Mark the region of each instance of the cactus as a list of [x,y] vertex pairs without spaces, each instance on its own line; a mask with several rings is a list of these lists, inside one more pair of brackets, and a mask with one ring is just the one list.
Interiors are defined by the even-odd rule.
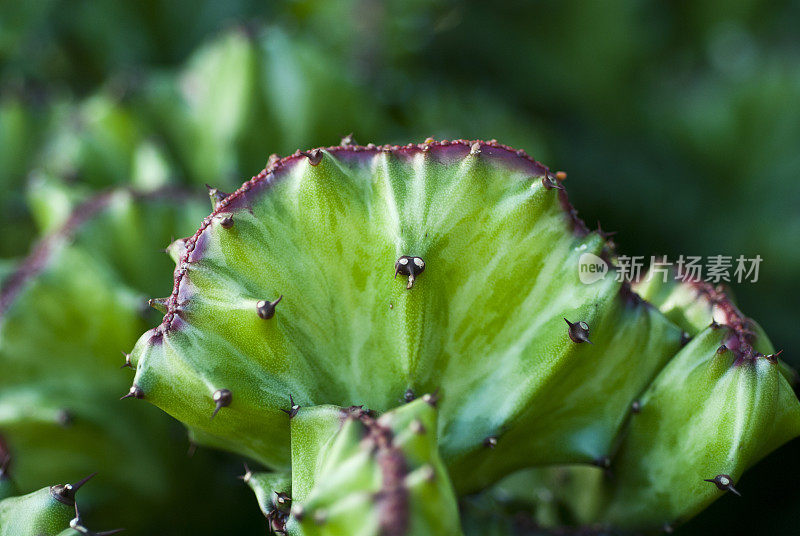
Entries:
[[73,484],[49,486],[23,496],[3,498],[0,502],[0,536],[25,536],[29,535],[46,536],[57,536],[70,527],[70,523],[77,510],[75,499],[76,493],[93,475],[91,475]]
[[[800,433],[800,407],[776,353],[760,327],[741,313],[723,291],[704,283],[687,280],[672,284],[671,296],[695,294],[695,300],[682,309],[690,312],[705,307],[711,312],[712,323],[703,329],[692,331],[693,338],[668,364],[640,398],[612,467],[616,477],[608,490],[602,519],[615,526],[631,528],[645,526],[674,526],[693,516],[725,492],[740,493],[733,487],[742,472],[779,446]],[[672,301],[668,300],[660,303],[662,310]]]
[[341,69],[331,64],[324,48],[278,27],[271,27],[251,33],[237,29],[226,32],[202,47],[191,57],[178,75],[164,73],[152,77],[137,100],[142,111],[174,157],[184,178],[194,183],[214,183],[225,188],[236,186],[242,174],[265,164],[264,147],[277,151],[290,151],[303,142],[315,141],[320,142],[354,129],[367,133],[375,129],[377,102],[369,93],[360,89]]
[[279,473],[253,473],[248,469],[243,478],[255,493],[261,509],[274,532],[300,536],[348,534],[378,535],[389,534],[460,534],[457,504],[450,481],[437,450],[435,396],[426,395],[377,418],[362,407],[317,406],[297,409],[291,417],[292,476]]
[[[35,489],[55,480],[65,480],[76,474],[101,471],[103,475],[85,495],[92,504],[118,504],[132,500],[156,505],[179,490],[175,483],[185,478],[174,459],[183,452],[169,448],[163,438],[170,434],[170,422],[146,408],[121,408],[112,403],[127,382],[118,369],[126,362],[120,351],[129,346],[147,323],[146,294],[156,289],[159,270],[169,273],[169,262],[160,250],[173,234],[191,229],[201,217],[204,204],[172,189],[145,194],[123,189],[94,196],[77,205],[65,222],[46,236],[6,280],[0,290],[0,437],[0,463],[4,452],[13,455],[15,483],[22,489]],[[64,201],[55,190],[51,196],[42,190],[41,203],[32,213],[48,213],[46,199],[60,206]],[[124,512],[123,516],[135,516],[136,512]]]
[[286,528],[287,534],[318,535],[356,534],[373,535],[431,534],[460,534],[458,512],[452,486],[437,450],[435,396],[427,395],[375,418],[362,407],[341,408],[330,406],[300,408],[291,421],[292,475],[292,505]]
[[[703,480],[724,473],[733,479],[759,458],[800,432],[794,420],[800,406],[783,378],[768,343],[732,308],[722,320],[728,325],[708,327],[684,347],[687,327],[699,331],[696,322],[682,321],[644,301],[628,284],[610,276],[588,285],[578,280],[578,259],[587,252],[611,260],[614,252],[604,233],[589,231],[570,206],[559,177],[523,153],[493,142],[426,142],[421,145],[383,147],[346,145],[300,152],[272,164],[231,195],[212,192],[214,210],[192,237],[177,241],[171,249],[176,263],[173,293],[158,302],[165,312],[163,323],[141,336],[130,356],[137,372],[127,396],[148,400],[187,424],[201,441],[236,451],[277,470],[291,470],[295,495],[298,466],[294,454],[294,417],[308,405],[363,406],[382,414],[419,391],[440,393],[438,439],[442,458],[458,494],[478,490],[521,468],[554,464],[626,465],[600,520],[623,527],[682,522],[720,494]],[[669,433],[697,438],[696,448],[681,454],[648,423],[661,417],[672,423]],[[704,402],[720,412],[688,423],[683,419]],[[693,494],[668,505],[663,486],[676,486]],[[631,501],[650,485],[660,492],[650,501]],[[670,392],[689,386],[693,397],[682,401]],[[755,417],[734,427],[731,418],[749,413]],[[749,448],[737,455],[735,446],[746,440]],[[719,458],[702,463],[707,449]],[[730,344],[728,353],[716,354],[722,343]],[[679,454],[687,459],[680,468],[675,461]]]
[[634,289],[685,330],[686,346],[673,358],[642,396],[633,401],[630,422],[621,436],[621,442],[605,470],[577,466],[528,470],[511,476],[490,494],[519,505],[544,526],[599,524],[619,528],[673,528],[694,515],[726,491],[739,496],[735,483],[744,470],[775,448],[800,433],[800,410],[792,391],[793,371],[780,361],[759,325],[742,315],[724,289],[674,274],[667,277],[647,277],[633,284]]
[[[27,535],[46,536],[107,536],[118,533],[123,529],[99,532],[93,532],[85,526],[76,501],[77,492],[94,474],[72,484],[49,486],[24,496],[16,497],[4,497],[0,490],[0,536],[23,536]],[[0,484],[4,474],[0,471]]]

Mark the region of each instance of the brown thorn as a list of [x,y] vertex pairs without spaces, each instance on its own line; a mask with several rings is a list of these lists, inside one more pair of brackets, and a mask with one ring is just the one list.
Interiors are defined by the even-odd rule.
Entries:
[[211,419],[213,419],[222,408],[230,405],[232,401],[232,392],[227,389],[219,389],[213,393],[212,398],[216,406],[212,414]]
[[589,344],[593,344],[589,337],[589,327],[587,323],[583,321],[573,323],[565,318],[563,318],[569,327],[568,334],[571,340],[576,343],[588,342]]
[[141,388],[135,385],[133,385],[127,394],[123,395],[120,399],[121,400],[132,397],[138,399],[144,399],[144,394]]
[[308,158],[309,163],[311,166],[315,166],[319,164],[322,160],[324,153],[319,149],[314,149],[307,152],[301,150],[300,154]]
[[257,313],[259,317],[266,320],[271,318],[275,315],[276,307],[283,299],[283,295],[280,295],[276,300],[272,301],[266,300],[262,300],[256,303]]

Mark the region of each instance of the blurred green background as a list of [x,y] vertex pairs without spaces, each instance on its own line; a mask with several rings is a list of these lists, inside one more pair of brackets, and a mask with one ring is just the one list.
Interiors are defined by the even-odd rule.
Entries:
[[[797,31],[800,3],[745,0],[467,2],[416,0],[303,0],[284,2],[185,0],[33,0],[0,4],[0,268],[26,252],[36,236],[26,208],[29,184],[45,177],[84,191],[128,182],[147,188],[174,181],[231,188],[261,170],[271,153],[288,154],[300,148],[335,144],[350,131],[361,144],[419,142],[426,138],[497,138],[570,175],[566,186],[585,220],[619,232],[615,239],[624,253],[635,254],[763,256],[759,282],[732,286],[741,308],[763,325],[788,362],[800,367],[800,318],[795,307],[800,294],[800,40]],[[707,512],[678,531],[682,534],[724,533],[797,534],[800,528],[795,512],[799,505],[800,445],[796,440],[746,474],[739,485],[746,502],[727,494]],[[243,490],[220,516],[241,516],[241,530],[264,531],[253,502]]]

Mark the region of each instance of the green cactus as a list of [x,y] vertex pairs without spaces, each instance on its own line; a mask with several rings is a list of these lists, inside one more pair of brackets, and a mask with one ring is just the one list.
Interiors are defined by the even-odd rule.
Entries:
[[377,535],[390,534],[460,534],[458,510],[453,489],[437,449],[435,397],[427,395],[376,418],[362,407],[320,406],[290,409],[292,464],[291,475],[279,473],[253,473],[248,469],[243,478],[253,491],[272,531],[298,536],[349,534]]
[[[0,536],[24,536],[28,535],[45,536],[107,536],[118,533],[123,529],[99,532],[90,531],[84,524],[76,500],[77,491],[95,475],[91,475],[74,484],[49,486],[21,497],[4,497],[0,487]],[[0,484],[4,476],[0,472]]]
[[72,484],[49,486],[23,496],[15,497],[10,497],[0,500],[0,536],[57,536],[70,527],[70,522],[77,511],[75,496],[78,491],[93,475]]
[[492,492],[493,497],[519,504],[543,526],[598,524],[620,528],[672,528],[696,514],[725,491],[739,494],[734,485],[743,471],[779,445],[800,434],[800,408],[792,391],[793,371],[780,361],[759,326],[743,316],[723,289],[672,274],[667,277],[645,277],[632,287],[686,331],[687,345],[673,358],[640,398],[634,401],[631,419],[607,470],[577,466],[528,470],[509,477]]
[[376,120],[374,98],[348,78],[345,72],[331,63],[323,48],[277,27],[272,27],[250,34],[242,30],[228,31],[199,49],[189,60],[178,76],[166,72],[151,78],[138,101],[143,112],[162,138],[168,150],[178,163],[184,177],[194,183],[213,183],[225,188],[237,186],[243,173],[263,166],[265,162],[264,146],[278,152],[290,151],[309,140],[321,143],[355,129],[366,134],[374,131]]
[[[481,489],[519,468],[556,464],[625,465],[616,484],[603,495],[607,509],[595,519],[623,527],[673,523],[690,517],[720,493],[702,481],[724,473],[734,478],[763,455],[800,433],[795,417],[800,409],[775,359],[748,351],[752,344],[765,355],[773,350],[739,313],[727,308],[726,327],[709,327],[684,348],[686,333],[697,334],[703,304],[683,308],[683,317],[647,304],[628,284],[610,276],[585,285],[578,278],[579,258],[589,253],[611,261],[613,252],[602,231],[590,232],[576,216],[557,177],[522,153],[493,142],[427,142],[419,145],[376,147],[347,145],[298,153],[272,164],[230,196],[212,192],[215,209],[193,237],[176,242],[171,252],[177,264],[172,295],[160,301],[166,313],[160,325],[141,336],[131,355],[137,372],[128,396],[149,400],[188,425],[200,440],[247,455],[275,469],[292,469],[293,493],[298,496],[297,472],[310,470],[295,460],[294,429],[286,420],[303,406],[362,404],[380,413],[391,410],[402,397],[437,390],[441,396],[438,433],[441,455],[459,494]],[[669,506],[659,485],[687,490]],[[651,501],[630,502],[650,484],[660,491]],[[676,452],[683,432],[696,441],[691,452]],[[672,422],[668,438],[652,424],[655,418]],[[727,355],[715,353],[721,343],[731,344]],[[749,448],[737,454],[735,446],[746,439]],[[692,395],[683,400],[676,394],[686,387]],[[717,414],[702,414],[701,407],[717,408]]]
[[[694,300],[676,308],[684,319],[696,318],[697,322],[685,324],[693,338],[669,363],[640,398],[612,467],[615,477],[604,492],[607,496],[601,518],[612,525],[631,528],[645,526],[673,526],[693,516],[727,490],[739,494],[733,486],[744,471],[777,447],[800,434],[800,407],[787,377],[788,367],[780,363],[777,354],[759,326],[742,314],[723,291],[702,283],[688,280],[670,284],[673,290],[665,294],[672,299],[656,302],[661,309],[673,308],[675,297],[695,296]],[[703,307],[710,313],[711,324],[697,330]]]
[[292,509],[286,525],[287,534],[317,536],[344,534],[382,535],[423,534],[460,534],[458,511],[453,489],[437,450],[435,396],[425,396],[375,418],[361,407],[342,408],[327,406],[298,409],[291,422],[292,450]]
[[[578,283],[577,260],[585,252],[603,253],[605,241],[573,218],[559,184],[541,166],[503,146],[460,142],[390,149],[349,147],[299,154],[276,164],[223,202],[194,238],[189,239],[163,325],[141,338],[131,358],[138,365],[134,390],[191,426],[238,443],[238,450],[272,466],[287,466],[288,430],[281,410],[292,392],[303,405],[362,403],[381,412],[392,408],[407,389],[442,392],[441,446],[447,463],[471,468],[453,473],[457,489],[475,489],[514,469],[533,463],[589,462],[606,457],[630,403],[680,345],[680,331],[651,309],[637,304],[612,278],[592,287]],[[564,316],[593,325],[594,345],[571,340]],[[224,388],[232,393],[232,406],[211,420],[214,393]],[[529,281],[525,293],[515,287],[521,273],[544,267],[548,276]],[[623,377],[616,372],[636,351],[649,355]],[[598,378],[598,369],[620,385],[609,397]],[[485,443],[499,436],[514,438],[488,450]],[[212,354],[228,355],[225,371],[216,365]],[[274,322],[264,317],[283,294]],[[268,441],[253,423],[275,431]],[[563,449],[539,448],[549,442],[563,442]],[[434,264],[415,285],[415,272]],[[544,356],[535,350],[544,344],[551,350]],[[403,276],[405,283],[392,278],[393,269]],[[497,254],[496,244],[508,244]]]
[[[21,489],[34,489],[54,480],[65,480],[75,474],[101,471],[104,477],[86,493],[89,502],[111,504],[137,499],[145,504],[157,504],[176,491],[175,481],[181,479],[180,471],[169,471],[179,450],[168,448],[164,438],[171,433],[169,420],[145,408],[118,407],[113,403],[127,382],[118,369],[126,362],[120,352],[130,346],[147,322],[146,296],[158,288],[158,272],[169,273],[169,263],[160,249],[176,234],[192,228],[201,219],[204,203],[170,189],[144,195],[126,189],[98,195],[78,204],[63,224],[46,236],[7,279],[0,290],[0,433],[4,450],[13,455],[15,481]],[[71,202],[43,191],[34,215],[47,212],[47,199],[60,207]]]

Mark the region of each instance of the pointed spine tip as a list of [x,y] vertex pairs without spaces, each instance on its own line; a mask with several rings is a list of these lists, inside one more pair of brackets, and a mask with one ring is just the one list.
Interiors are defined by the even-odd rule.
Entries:
[[307,157],[308,161],[311,166],[317,166],[322,160],[324,153],[319,149],[315,149],[306,152],[304,151],[300,152],[301,155]]
[[216,210],[229,195],[229,194],[209,185],[205,183],[211,203],[213,209]]
[[290,419],[295,417],[299,411],[300,406],[294,402],[292,394],[289,395],[290,403],[290,409],[280,408],[282,412],[286,413]]
[[229,214],[225,214],[220,216],[219,222],[220,226],[224,229],[231,229],[234,225],[234,220],[233,216]]
[[148,300],[148,305],[154,309],[162,313],[166,314],[168,309],[167,306],[168,298],[152,298]]
[[128,393],[119,398],[121,400],[129,398],[144,399],[144,393],[142,389],[137,385],[133,385],[130,389]]
[[215,404],[215,408],[210,418],[213,419],[223,407],[227,407],[231,404],[232,400],[232,392],[227,389],[220,389],[213,392],[212,399]]
[[729,491],[736,495],[741,497],[740,492],[734,488],[733,484],[733,480],[731,476],[727,474],[718,474],[712,479],[702,479],[706,482],[712,483],[721,491]]
[[438,397],[438,389],[433,393],[423,395],[422,400],[427,404],[433,407],[437,406],[439,398]]
[[564,190],[564,187],[560,184],[552,179],[548,174],[544,174],[546,175],[542,178],[542,184],[546,190],[550,190],[555,189],[560,190]]
[[568,326],[568,337],[574,342],[579,344],[586,342],[590,344],[593,344],[589,337],[589,327],[587,323],[583,321],[579,321],[574,323],[563,317]]
[[421,257],[417,256],[403,255],[397,259],[394,266],[395,270],[394,274],[395,280],[398,274],[404,275],[408,277],[406,289],[410,290],[412,288],[417,277],[425,271],[426,267],[426,263]]
[[276,306],[283,300],[283,295],[280,295],[276,300],[272,301],[266,300],[262,300],[256,303],[256,307],[257,313],[260,318],[266,320],[270,319],[274,317],[276,310]]
[[127,368],[134,369],[132,362],[131,354],[126,352],[122,351],[122,355],[124,356],[125,363],[119,368]]
[[237,477],[238,478],[248,484],[251,479],[253,474],[247,463],[243,463],[245,472],[244,474]]

